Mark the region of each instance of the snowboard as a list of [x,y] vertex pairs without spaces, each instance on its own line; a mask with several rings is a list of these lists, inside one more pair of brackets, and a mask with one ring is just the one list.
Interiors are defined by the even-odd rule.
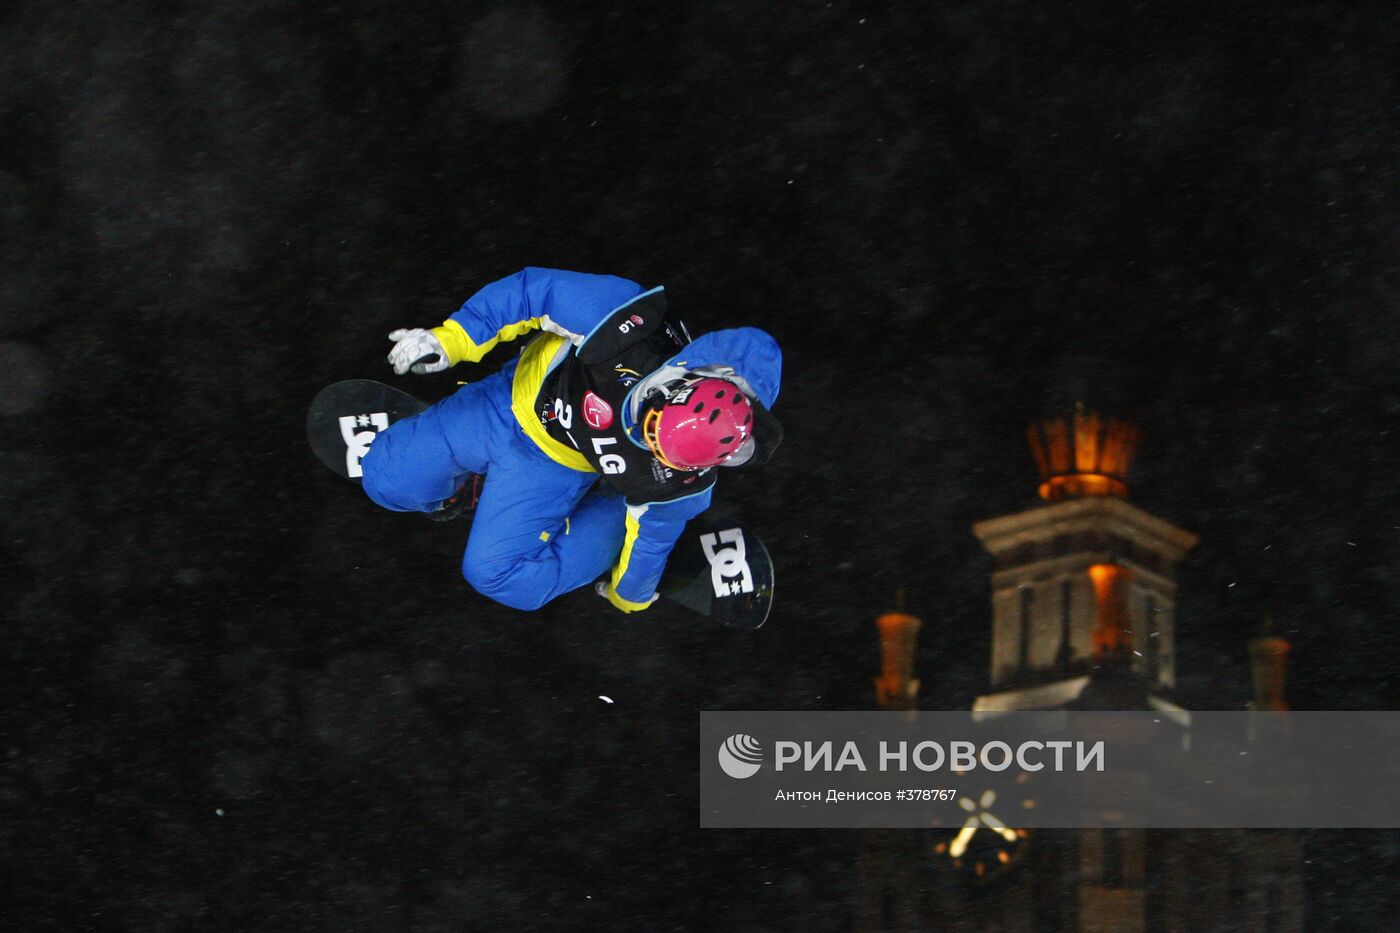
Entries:
[[[767,549],[758,537],[738,523],[709,511],[690,521],[671,553],[659,587],[661,598],[733,629],[758,629],[768,618],[774,594],[773,567]],[[335,383],[319,391],[309,407],[306,424],[309,445],[318,459],[338,476],[359,483],[363,475],[360,464],[377,434],[401,419],[414,416],[429,407],[427,403],[395,387],[371,380],[355,379]]]

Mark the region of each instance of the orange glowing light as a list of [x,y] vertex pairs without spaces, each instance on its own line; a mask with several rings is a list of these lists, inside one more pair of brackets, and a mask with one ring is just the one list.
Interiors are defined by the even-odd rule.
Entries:
[[894,709],[911,708],[919,684],[913,677],[913,666],[918,632],[922,624],[918,617],[902,612],[892,612],[881,615],[876,621],[880,636],[882,665],[881,674],[876,680],[877,697],[880,707]]
[[1127,485],[1120,480],[1109,476],[1089,473],[1052,476],[1039,486],[1038,493],[1041,498],[1048,501],[1093,496],[1112,496],[1125,499],[1127,495]]
[[1127,585],[1132,573],[1126,568],[1115,564],[1095,564],[1088,569],[1093,584],[1096,598],[1096,624],[1092,634],[1093,651],[1096,657],[1128,652],[1131,648],[1130,619],[1127,594]]
[[1094,413],[1085,411],[1081,406],[1070,416],[1051,418],[1031,425],[1028,429],[1028,440],[1043,481],[1039,488],[1040,497],[1050,501],[1087,496],[1127,497],[1126,477],[1140,434],[1136,426],[1127,421],[1103,418]]
[[1251,640],[1248,645],[1251,664],[1255,698],[1253,704],[1255,709],[1286,711],[1291,709],[1284,696],[1284,688],[1287,656],[1292,646],[1287,640],[1276,636],[1266,636]]

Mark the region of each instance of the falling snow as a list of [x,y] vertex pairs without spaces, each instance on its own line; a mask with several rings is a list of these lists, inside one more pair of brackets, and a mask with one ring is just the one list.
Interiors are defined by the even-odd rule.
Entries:
[[[1189,709],[1242,708],[1252,692],[1247,639],[1267,622],[1291,643],[1287,699],[1297,709],[1392,709],[1400,622],[1400,546],[1393,428],[1400,411],[1395,315],[1399,21],[1390,5],[1244,2],[1158,23],[1139,5],[891,4],[852,22],[852,8],[818,2],[762,13],[754,4],[454,4],[8,4],[1,33],[0,496],[4,496],[5,764],[0,777],[10,911],[34,928],[518,929],[531,910],[595,929],[850,929],[855,893],[851,833],[715,833],[698,830],[693,735],[700,709],[869,709],[880,664],[872,620],[901,590],[925,621],[915,665],[924,708],[966,709],[987,684],[991,565],[969,525],[1038,504],[1026,424],[1079,402],[1138,415],[1144,436],[1129,483],[1132,503],[1202,538],[1178,570],[1171,649],[1176,699]],[[778,608],[765,630],[740,636],[663,605],[625,619],[587,591],[524,615],[478,599],[460,579],[464,530],[372,508],[352,486],[331,482],[304,450],[304,405],[323,384],[355,375],[384,379],[387,329],[436,324],[480,286],[530,263],[610,273],[665,286],[693,332],[759,325],[784,347],[783,444],[770,465],[721,479],[716,505],[763,530],[778,568]],[[1304,896],[1318,927],[1361,931],[1394,916],[1395,833],[1315,834]],[[412,385],[436,399],[516,358],[514,348]]]

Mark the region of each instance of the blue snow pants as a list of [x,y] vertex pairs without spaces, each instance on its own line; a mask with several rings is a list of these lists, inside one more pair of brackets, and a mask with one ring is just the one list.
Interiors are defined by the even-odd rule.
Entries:
[[469,472],[486,476],[462,563],[464,579],[483,595],[513,608],[530,611],[601,576],[617,562],[624,542],[626,507],[622,495],[597,481],[599,475],[566,468],[550,459],[521,429],[510,406],[514,360],[497,373],[462,388],[416,416],[396,422],[374,440],[362,462],[364,491],[379,505],[395,511],[433,511],[454,492]]

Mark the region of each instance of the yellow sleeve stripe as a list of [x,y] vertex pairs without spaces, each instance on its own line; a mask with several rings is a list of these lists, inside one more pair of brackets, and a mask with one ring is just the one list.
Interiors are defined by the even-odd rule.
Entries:
[[640,531],[639,517],[629,507],[625,520],[625,537],[620,556],[610,578],[611,585],[615,589],[621,581],[627,570],[632,552]]
[[493,338],[481,344],[475,343],[462,325],[455,320],[449,319],[439,327],[432,328],[431,332],[439,340],[447,354],[451,364],[455,365],[461,362],[476,362],[480,360],[501,341],[511,341],[528,332],[540,328],[541,318],[535,317],[502,327]]
[[608,598],[611,603],[618,608],[630,612],[647,608],[657,599],[656,594],[644,602],[632,602],[618,595],[616,591],[617,587],[627,572],[632,552],[640,532],[640,518],[647,510],[646,506],[628,506],[625,522],[625,538],[619,559],[611,574]]
[[609,587],[606,592],[607,599],[613,606],[625,612],[634,612],[646,609],[655,601],[655,597],[647,602],[643,603],[638,603],[632,602],[623,598],[617,594],[614,588]]
[[431,328],[430,332],[434,335],[447,353],[449,363],[453,365],[466,361],[480,360],[482,354],[478,352],[473,356],[473,351],[478,349],[463,327],[455,321],[448,319],[442,326]]

